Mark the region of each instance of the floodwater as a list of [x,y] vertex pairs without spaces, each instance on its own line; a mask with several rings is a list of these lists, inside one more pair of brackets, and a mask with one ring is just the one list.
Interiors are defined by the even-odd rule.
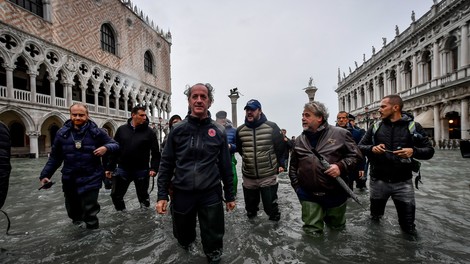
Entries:
[[[348,202],[347,225],[343,231],[333,231],[326,229],[324,235],[315,237],[303,234],[299,203],[285,174],[280,176],[279,200],[282,214],[280,222],[276,223],[267,220],[267,216],[261,211],[254,220],[248,220],[245,215],[242,194],[239,198],[236,210],[226,214],[226,230],[222,263],[442,263],[470,263],[470,159],[462,159],[459,151],[437,150],[433,160],[422,162],[422,175],[424,184],[416,192],[417,207],[416,222],[419,234],[417,238],[409,237],[400,231],[392,200],[388,202],[384,218],[379,224],[369,221],[369,214],[351,200]],[[101,206],[99,230],[88,230],[72,225],[65,212],[63,196],[58,172],[53,179],[58,182],[51,189],[38,191],[39,183],[37,177],[47,159],[13,159],[9,194],[4,209],[11,217],[11,235],[5,235],[7,219],[0,213],[0,263],[206,263],[199,237],[193,249],[188,252],[180,248],[172,235],[171,220],[168,215],[157,215],[153,209],[141,210],[132,186],[126,197],[128,213],[115,212],[108,192],[102,188],[99,199]],[[355,190],[361,200],[368,207],[368,193]],[[154,205],[156,189],[150,194]],[[239,185],[239,194],[243,193]]]

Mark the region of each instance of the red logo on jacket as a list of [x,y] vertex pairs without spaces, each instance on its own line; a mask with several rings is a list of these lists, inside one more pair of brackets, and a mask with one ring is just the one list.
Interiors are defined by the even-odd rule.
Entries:
[[208,130],[208,134],[210,137],[214,137],[216,134],[216,133],[215,129],[212,129],[212,128]]

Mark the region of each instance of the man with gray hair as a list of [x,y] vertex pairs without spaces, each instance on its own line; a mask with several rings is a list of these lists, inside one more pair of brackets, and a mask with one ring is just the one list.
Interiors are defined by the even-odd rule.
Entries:
[[346,202],[349,195],[339,184],[334,177],[340,177],[347,180],[349,171],[354,169],[357,163],[362,160],[362,155],[348,130],[330,125],[327,121],[329,114],[324,104],[316,101],[305,104],[302,116],[303,133],[296,138],[290,162],[289,175],[292,185],[301,203],[303,228],[306,233],[323,233],[324,224],[333,229],[339,229],[344,228],[346,221]]
[[223,195],[225,199],[226,211],[232,211],[235,206],[235,200],[233,192],[233,179],[230,155],[225,128],[213,121],[208,110],[214,101],[212,85],[199,83],[188,88],[185,92],[187,96],[190,112],[184,120],[180,122],[170,130],[167,142],[162,154],[158,179],[158,200],[155,208],[159,214],[166,214],[169,195],[169,184],[172,183],[173,196],[171,203],[171,210],[173,225],[173,234],[183,248],[189,249],[196,238],[196,229],[197,219],[199,220],[200,232],[203,249],[210,263],[219,263],[222,253],[225,228],[223,204]]

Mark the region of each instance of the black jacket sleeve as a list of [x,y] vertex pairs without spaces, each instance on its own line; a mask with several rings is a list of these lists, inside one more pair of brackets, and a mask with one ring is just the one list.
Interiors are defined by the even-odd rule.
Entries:
[[10,174],[11,170],[10,158],[11,154],[11,140],[9,131],[6,125],[0,122],[0,209],[2,208],[5,202],[7,195],[8,191]]

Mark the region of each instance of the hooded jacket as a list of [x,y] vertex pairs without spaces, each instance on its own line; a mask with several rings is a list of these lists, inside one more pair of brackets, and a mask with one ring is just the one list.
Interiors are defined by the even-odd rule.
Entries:
[[434,154],[434,149],[431,144],[422,127],[419,123],[415,122],[416,131],[415,135],[411,135],[408,126],[413,117],[403,111],[401,120],[393,122],[388,119],[382,119],[380,126],[374,134],[373,130],[374,126],[370,127],[360,142],[359,147],[368,158],[370,162],[370,177],[384,180],[388,182],[396,182],[405,181],[412,178],[412,164],[402,159],[391,153],[387,152],[381,155],[377,155],[372,152],[372,147],[380,144],[384,144],[386,149],[393,151],[399,148],[413,148],[413,154],[412,158],[421,159],[430,159]]
[[153,130],[149,127],[149,123],[148,119],[142,124],[135,127],[131,125],[132,120],[130,117],[126,123],[118,128],[114,137],[115,141],[119,143],[119,150],[111,155],[109,163],[107,166],[107,170],[111,171],[116,168],[116,163],[121,168],[125,170],[135,171],[142,170],[148,170],[149,168],[157,173],[161,155],[159,150],[157,137]]
[[221,185],[221,179],[223,183],[224,193],[226,202],[234,201],[233,186],[233,178],[231,162],[231,157],[228,148],[227,137],[224,127],[218,124],[209,117],[201,120],[198,118],[188,115],[184,120],[174,125],[169,134],[167,142],[162,154],[158,177],[158,200],[168,200],[168,188],[170,181],[175,189],[193,192],[203,192],[214,188]]
[[329,164],[336,164],[339,168],[341,173],[340,177],[347,179],[348,172],[354,169],[358,163],[362,161],[362,155],[348,130],[342,128],[329,125],[325,122],[317,129],[317,132],[304,131],[300,136],[296,138],[295,145],[291,157],[289,172],[289,176],[294,190],[297,190],[299,187],[308,192],[332,194],[344,193],[343,189],[334,178],[328,175],[324,174],[324,168],[317,157],[312,151],[313,147]]
[[[103,146],[107,147],[107,152],[111,153],[119,149],[118,143],[108,136],[108,134],[97,126],[94,122],[90,120],[78,130],[74,128],[71,120],[67,120],[62,128],[59,129],[54,140],[50,155],[48,160],[40,175],[40,179],[46,178],[50,179],[56,170],[64,163],[61,171],[63,187],[64,192],[77,189],[78,193],[83,193],[87,191],[101,188],[102,181],[104,174],[104,169],[102,164],[101,157],[93,155],[93,151],[97,148]],[[81,140],[81,147],[77,148],[75,142],[77,140]]]
[[261,113],[260,119],[253,122],[248,122],[245,117],[245,123],[237,128],[236,142],[237,150],[242,157],[243,162],[242,169],[243,176],[254,179],[257,179],[277,175],[279,167],[284,167],[284,161],[283,156],[285,145],[281,131],[279,127],[274,122],[268,121],[264,113]]

